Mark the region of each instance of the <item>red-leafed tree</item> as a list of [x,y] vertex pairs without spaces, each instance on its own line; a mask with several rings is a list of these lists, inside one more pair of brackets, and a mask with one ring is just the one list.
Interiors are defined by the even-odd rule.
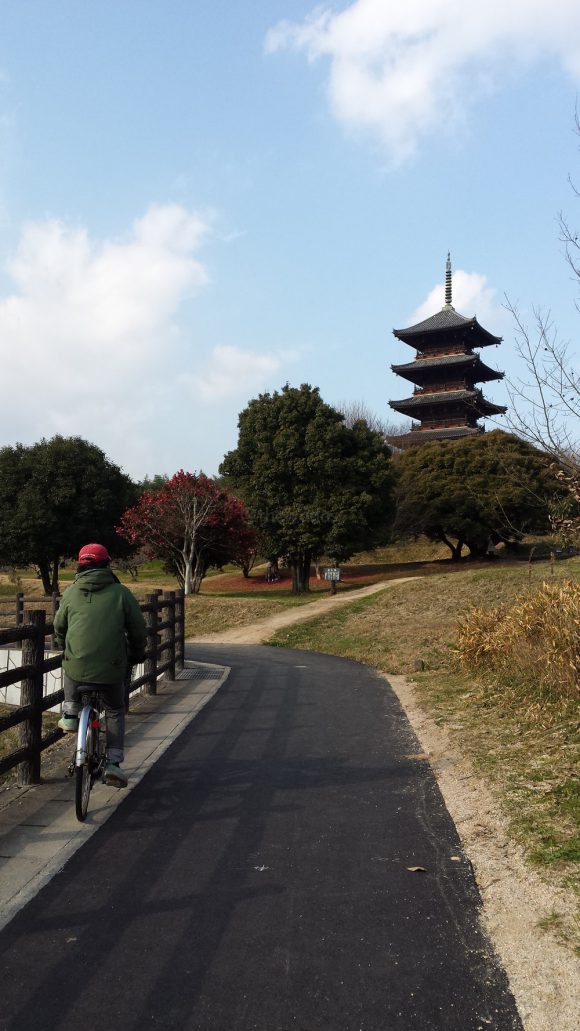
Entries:
[[186,594],[197,593],[208,568],[221,566],[228,562],[237,562],[250,555],[255,546],[255,537],[242,502],[231,496],[203,473],[197,475],[180,470],[160,489],[144,492],[136,505],[125,512],[117,529],[118,534],[132,544],[142,546],[150,557],[163,559],[166,567],[173,572]]

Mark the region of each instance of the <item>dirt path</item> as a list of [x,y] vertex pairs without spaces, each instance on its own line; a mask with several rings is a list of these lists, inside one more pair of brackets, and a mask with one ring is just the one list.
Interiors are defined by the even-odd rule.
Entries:
[[[482,920],[506,970],[526,1031],[577,1031],[580,1026],[580,959],[539,926],[541,921],[550,921],[556,913],[572,915],[573,900],[543,881],[528,864],[521,849],[511,841],[498,803],[488,787],[474,771],[468,756],[459,753],[444,727],[439,726],[421,707],[412,682],[401,676],[388,676],[388,680],[395,691],[431,764],[446,804],[461,837],[466,852],[471,860],[483,903]],[[322,615],[334,608],[404,583],[413,578],[405,577],[334,596],[329,595],[302,608],[288,610],[253,624],[187,640],[202,643],[260,644],[266,642],[276,630]]]
[[306,621],[319,615],[323,615],[336,607],[351,603],[359,599],[413,580],[418,577],[406,577],[395,580],[383,581],[357,590],[333,595],[327,594],[320,599],[298,608],[290,609],[245,626],[188,638],[189,643],[202,643],[259,644],[268,640],[274,632],[287,626]]

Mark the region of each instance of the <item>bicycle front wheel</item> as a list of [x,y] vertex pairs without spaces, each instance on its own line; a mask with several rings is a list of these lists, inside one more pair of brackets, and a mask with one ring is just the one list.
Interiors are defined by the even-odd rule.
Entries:
[[77,819],[81,822],[85,820],[88,808],[89,799],[92,783],[92,771],[94,760],[94,752],[95,744],[94,735],[95,733],[89,720],[86,730],[84,744],[84,760],[81,765],[77,765],[75,769],[75,806]]

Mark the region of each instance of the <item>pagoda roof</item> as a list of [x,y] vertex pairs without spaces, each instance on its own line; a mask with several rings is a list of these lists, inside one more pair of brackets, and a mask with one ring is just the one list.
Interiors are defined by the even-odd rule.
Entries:
[[440,391],[429,393],[418,393],[406,399],[389,402],[390,407],[404,414],[413,409],[429,408],[447,403],[460,402],[463,407],[468,407],[478,412],[480,416],[498,414],[502,414],[507,410],[505,407],[496,405],[486,400],[479,390],[460,389],[451,391]]
[[481,361],[477,354],[465,353],[436,357],[430,357],[418,358],[412,362],[399,365],[391,365],[391,370],[412,382],[418,382],[424,372],[432,369],[459,368],[465,365],[472,365],[475,382],[502,379],[504,374],[491,368]]
[[460,330],[473,334],[474,339],[471,346],[487,346],[501,343],[502,338],[491,334],[478,323],[476,316],[469,318],[458,313],[450,304],[446,304],[440,311],[426,319],[410,327],[393,330],[393,334],[404,342],[417,346],[415,339],[433,334],[442,335],[447,331]]

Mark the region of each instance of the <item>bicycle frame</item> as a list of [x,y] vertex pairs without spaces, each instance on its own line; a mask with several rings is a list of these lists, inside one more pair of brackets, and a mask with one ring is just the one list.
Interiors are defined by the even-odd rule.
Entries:
[[[103,729],[101,721],[102,708],[98,693],[87,689],[80,692],[81,708],[74,755],[69,766],[69,775],[75,776],[75,806],[77,818],[82,822],[86,816],[91,788],[95,780],[101,776],[106,762],[106,746],[103,738]],[[104,736],[106,736],[106,726],[104,727]]]
[[87,733],[90,722],[94,725],[97,720],[97,728],[100,727],[100,713],[91,700],[84,705],[79,715],[79,721],[75,757],[75,766],[82,766],[89,758],[86,748]]

